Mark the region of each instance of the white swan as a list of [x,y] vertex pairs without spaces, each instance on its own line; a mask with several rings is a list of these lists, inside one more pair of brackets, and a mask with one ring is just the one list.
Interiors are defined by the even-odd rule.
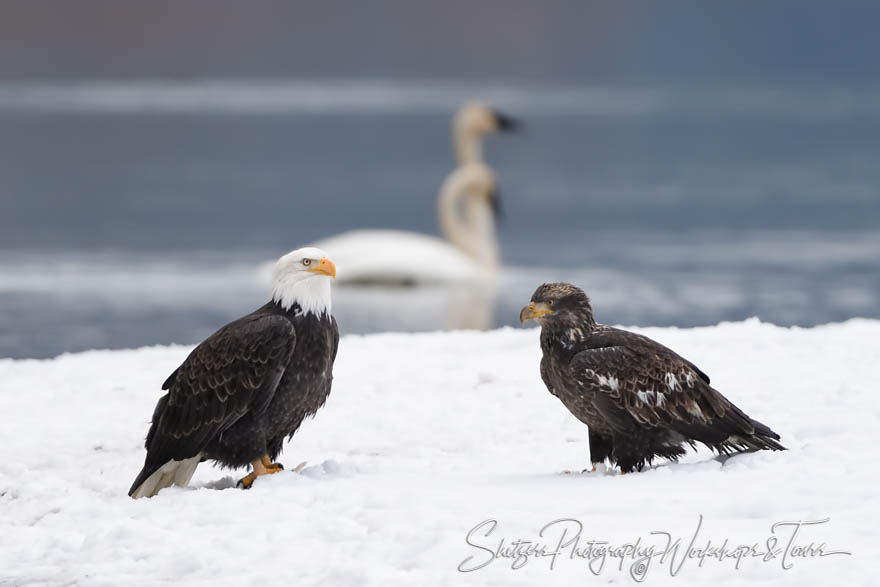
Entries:
[[463,105],[453,118],[453,146],[458,167],[448,176],[441,187],[438,198],[438,217],[444,240],[430,235],[400,230],[356,230],[318,241],[315,245],[331,251],[339,269],[338,282],[377,285],[405,285],[484,280],[494,275],[501,261],[495,225],[498,203],[493,172],[482,161],[482,138],[489,133],[516,130],[516,121],[481,102],[472,101]]
[[313,245],[331,251],[339,270],[339,282],[375,285],[407,285],[482,280],[491,278],[498,268],[500,255],[496,235],[492,201],[495,197],[495,178],[491,170],[483,163],[471,163],[459,167],[450,174],[442,185],[438,199],[438,214],[442,231],[447,240],[425,234],[399,230],[355,230],[319,241]]
[[453,147],[457,164],[462,165],[477,162],[483,162],[482,151],[482,140],[485,135],[497,132],[512,132],[518,129],[519,123],[511,117],[494,109],[482,102],[474,100],[467,102],[460,107],[454,116],[452,128],[453,136]]

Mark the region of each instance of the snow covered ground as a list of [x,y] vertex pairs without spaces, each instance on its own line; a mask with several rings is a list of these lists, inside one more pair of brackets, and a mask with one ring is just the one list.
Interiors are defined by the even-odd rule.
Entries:
[[[190,488],[169,488],[153,499],[131,500],[125,493],[144,460],[142,443],[161,383],[188,353],[188,347],[155,347],[124,351],[92,351],[44,361],[0,360],[0,584],[155,585],[380,585],[632,583],[631,573],[640,574],[647,584],[780,585],[870,585],[878,581],[874,565],[879,521],[876,448],[880,435],[880,321],[858,320],[808,329],[782,328],[752,320],[699,329],[640,329],[701,365],[721,392],[781,434],[789,452],[739,455],[722,464],[704,449],[676,465],[665,464],[625,477],[611,472],[562,474],[588,466],[586,431],[541,384],[537,330],[348,336],[341,341],[333,391],[325,408],[297,434],[280,459],[289,467],[308,460],[303,473],[285,472],[258,480],[251,492],[232,488],[244,471],[228,472],[201,465]],[[738,563],[734,558],[684,558],[688,547],[720,546],[726,540],[729,555],[741,545],[756,547]],[[503,539],[510,555],[517,539],[541,543],[547,556],[514,559],[489,555]],[[640,555],[613,558],[624,550],[602,551],[597,540],[619,548],[639,540]],[[775,523],[829,519],[826,523],[801,527],[791,546],[792,526],[770,527]],[[681,544],[660,560],[668,538],[651,532],[667,532]],[[655,553],[646,568],[638,562],[652,545]]]

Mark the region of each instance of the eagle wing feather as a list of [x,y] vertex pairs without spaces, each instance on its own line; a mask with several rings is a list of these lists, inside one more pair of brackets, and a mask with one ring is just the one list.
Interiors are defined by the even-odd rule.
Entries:
[[294,325],[286,318],[274,315],[246,316],[222,328],[198,345],[162,385],[168,392],[157,405],[146,441],[147,461],[157,468],[171,459],[180,460],[195,456],[215,437],[248,412],[260,413],[267,408],[292,356],[296,341]]
[[687,428],[709,426],[715,419],[724,417],[734,406],[708,385],[708,377],[691,363],[664,346],[640,335],[609,329],[609,333],[593,336],[588,348],[575,355],[571,362],[571,369],[580,389],[587,395],[612,427],[622,432],[631,431],[636,425]]

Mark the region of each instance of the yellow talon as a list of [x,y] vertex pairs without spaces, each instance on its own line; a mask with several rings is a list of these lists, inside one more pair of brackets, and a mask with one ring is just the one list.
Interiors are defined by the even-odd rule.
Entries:
[[252,462],[253,471],[238,481],[237,486],[241,487],[245,489],[250,489],[256,479],[260,476],[276,473],[284,469],[280,463],[272,463],[267,454],[259,459]]
[[238,481],[237,486],[241,487],[244,489],[250,489],[253,483],[256,479],[258,475],[252,472],[247,475]]
[[263,466],[266,470],[267,474],[276,473],[285,469],[281,463],[272,463],[268,455],[264,455],[261,460]]

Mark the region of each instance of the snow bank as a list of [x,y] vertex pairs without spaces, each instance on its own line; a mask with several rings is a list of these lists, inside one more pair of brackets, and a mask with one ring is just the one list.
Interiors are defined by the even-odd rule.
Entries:
[[[156,347],[125,351],[93,351],[46,360],[0,361],[0,584],[154,585],[249,584],[416,585],[459,583],[474,584],[631,583],[630,573],[643,573],[648,584],[871,584],[878,518],[875,446],[879,437],[880,321],[857,320],[809,329],[781,328],[754,320],[696,329],[641,329],[700,364],[723,393],[781,434],[789,452],[740,455],[722,463],[703,450],[674,465],[668,463],[629,477],[605,472],[565,475],[588,466],[586,431],[541,384],[537,330],[348,336],[341,341],[334,388],[326,407],[302,428],[280,459],[290,467],[307,460],[305,471],[261,478],[248,493],[231,487],[245,471],[221,471],[203,463],[189,488],[169,488],[153,499],[134,501],[125,495],[144,458],[142,443],[161,383],[188,353],[188,347]],[[703,516],[694,547],[754,545],[765,550],[774,522],[831,518],[827,523],[801,528],[794,545],[823,544],[826,556],[793,556],[785,527],[777,527],[776,557],[733,559],[680,560]],[[602,560],[595,540],[618,546],[640,540],[640,548],[665,546],[665,537],[650,532],[662,531],[682,540],[676,559],[653,557],[646,569],[633,558]],[[557,519],[574,519],[583,525],[577,551],[565,546],[557,557],[491,558],[501,538],[510,549],[516,539],[542,542],[547,553],[574,536],[576,522],[560,522],[539,536],[540,528]],[[486,525],[465,539],[474,526],[492,518],[498,525],[488,537]],[[852,555],[826,555],[833,550],[852,551]]]

